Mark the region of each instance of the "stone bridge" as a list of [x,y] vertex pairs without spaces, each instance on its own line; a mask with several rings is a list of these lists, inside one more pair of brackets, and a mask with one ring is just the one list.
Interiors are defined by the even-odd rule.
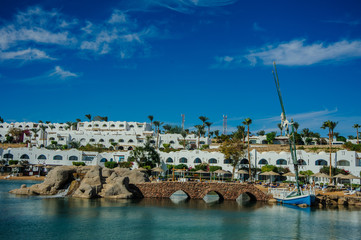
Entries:
[[136,184],[136,186],[140,191],[145,198],[169,198],[174,193],[179,190],[181,190],[187,194],[190,199],[203,199],[209,192],[213,191],[217,193],[221,199],[228,200],[235,200],[242,194],[246,194],[253,200],[262,201],[266,201],[271,198],[265,193],[252,184],[230,183],[214,183],[192,182],[148,182],[146,183]]

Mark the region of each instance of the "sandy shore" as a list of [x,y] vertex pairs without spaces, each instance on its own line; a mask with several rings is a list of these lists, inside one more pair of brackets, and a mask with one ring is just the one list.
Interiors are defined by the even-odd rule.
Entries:
[[43,181],[45,177],[43,176],[37,177],[39,176],[27,176],[11,177],[7,178],[7,176],[1,176],[0,180],[30,180]]

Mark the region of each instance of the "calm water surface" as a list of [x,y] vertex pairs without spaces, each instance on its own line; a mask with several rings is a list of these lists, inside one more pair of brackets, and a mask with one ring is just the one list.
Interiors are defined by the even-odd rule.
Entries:
[[107,200],[103,199],[87,200],[66,198],[28,197],[22,197],[8,194],[9,190],[20,187],[25,182],[28,186],[38,182],[22,181],[0,181],[0,239],[82,239],[145,239],[244,239],[361,239],[361,210],[357,208],[330,209],[326,210],[304,209],[258,203],[242,203],[234,201],[225,201],[221,203],[206,203],[202,200],[193,200],[185,202],[178,202],[167,199],[145,199],[137,201],[125,200]]

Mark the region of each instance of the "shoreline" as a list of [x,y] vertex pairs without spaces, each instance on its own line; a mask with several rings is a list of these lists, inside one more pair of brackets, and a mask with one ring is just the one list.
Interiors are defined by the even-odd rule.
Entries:
[[39,176],[41,177],[35,176],[22,176],[14,177],[16,176],[8,177],[9,175],[7,176],[1,176],[0,180],[25,180],[40,181],[44,181],[45,177],[46,176]]

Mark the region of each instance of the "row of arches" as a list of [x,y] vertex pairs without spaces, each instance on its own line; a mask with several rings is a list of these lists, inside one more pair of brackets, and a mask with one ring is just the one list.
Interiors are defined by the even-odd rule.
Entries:
[[[20,160],[28,160],[30,159],[29,155],[25,154],[24,154],[20,156]],[[7,153],[6,155],[5,153],[3,158],[8,159],[13,159],[13,154]],[[63,160],[63,156],[59,155],[55,155],[54,157],[53,155],[53,160]],[[47,157],[43,154],[42,154],[37,157],[38,160],[47,160]],[[74,156],[71,156],[67,159],[75,161],[78,160],[78,157],[73,155]]]
[[[207,161],[210,164],[217,164],[218,162],[218,160],[214,158],[212,158]],[[184,163],[184,164],[188,163],[188,159],[184,157],[183,157],[179,159],[179,163]],[[193,161],[193,163],[197,164],[201,164],[202,162],[200,158],[195,158]],[[174,163],[174,160],[170,157],[169,156],[166,160],[166,163]],[[231,160],[227,159],[223,161],[228,161],[226,162],[228,163],[224,162],[225,164],[229,163],[231,162],[229,161]]]

